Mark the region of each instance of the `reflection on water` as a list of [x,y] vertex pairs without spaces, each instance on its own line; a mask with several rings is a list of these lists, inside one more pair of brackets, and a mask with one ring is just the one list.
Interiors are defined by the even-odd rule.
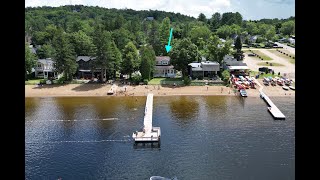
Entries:
[[281,179],[295,179],[295,153],[294,149],[295,133],[294,129],[295,125],[294,99],[282,98],[271,99],[287,117],[285,121],[275,121],[268,112],[266,103],[259,98],[245,98],[240,101],[237,97],[211,96],[203,96],[159,97],[155,96],[154,100],[153,115],[153,125],[161,127],[161,148],[144,145],[134,146],[133,141],[127,141],[134,131],[142,127],[146,97],[75,97],[53,98],[26,98],[25,115],[25,139],[26,143],[25,156],[26,167],[25,169],[26,179],[86,179],[146,179],[157,174],[164,177],[176,177],[180,179]]
[[172,113],[173,116],[179,121],[183,122],[183,124],[187,124],[188,122],[189,121],[194,119],[194,117],[196,117],[199,110],[199,104],[195,98],[196,97],[179,96],[181,97],[175,97],[171,100],[170,101],[170,109]]

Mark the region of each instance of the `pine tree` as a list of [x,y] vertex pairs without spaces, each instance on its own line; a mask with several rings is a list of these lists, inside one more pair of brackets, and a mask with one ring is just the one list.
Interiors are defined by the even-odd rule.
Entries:
[[54,57],[56,70],[60,73],[64,73],[64,76],[66,79],[71,81],[73,76],[75,73],[77,69],[78,65],[76,62],[76,58],[74,50],[67,37],[67,34],[62,30],[64,29],[59,28],[57,32],[57,34],[54,38],[53,42],[53,46],[55,50],[55,54]]

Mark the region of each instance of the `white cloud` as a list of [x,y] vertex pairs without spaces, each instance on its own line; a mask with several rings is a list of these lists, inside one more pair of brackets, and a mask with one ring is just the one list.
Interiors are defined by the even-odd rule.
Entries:
[[179,13],[196,17],[201,13],[203,13],[209,18],[216,12],[225,12],[231,10],[231,4],[230,0],[53,0],[25,0],[25,7],[33,6],[31,7],[38,6],[54,6],[54,7],[63,5],[78,4],[103,7],[110,8],[116,8],[120,9],[127,8],[138,10],[148,10],[150,9],[155,10],[155,9],[164,11],[171,12]]

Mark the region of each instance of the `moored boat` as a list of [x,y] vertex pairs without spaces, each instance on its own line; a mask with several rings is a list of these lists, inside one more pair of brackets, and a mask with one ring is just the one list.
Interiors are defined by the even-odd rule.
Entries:
[[290,86],[289,87],[291,90],[295,90],[295,87],[294,86]]
[[247,94],[245,90],[244,89],[240,89],[240,95],[243,97],[247,97]]
[[283,86],[281,87],[285,90],[289,90],[289,87],[287,86]]

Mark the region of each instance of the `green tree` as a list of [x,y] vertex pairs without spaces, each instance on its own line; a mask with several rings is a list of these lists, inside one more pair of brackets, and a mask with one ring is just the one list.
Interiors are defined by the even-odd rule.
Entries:
[[116,30],[112,32],[112,38],[113,38],[116,44],[119,49],[124,49],[128,42],[132,41],[133,39],[132,35],[131,35],[130,31],[126,30],[128,29],[121,28]]
[[202,13],[200,13],[198,17],[198,20],[203,22],[206,23],[207,21],[206,16]]
[[193,43],[197,45],[199,49],[203,49],[204,47],[203,48],[204,43],[208,40],[211,34],[211,33],[210,29],[206,26],[197,26],[199,27],[194,27],[190,32],[189,36],[192,42]]
[[240,36],[238,35],[236,39],[235,44],[234,45],[236,46],[234,46],[237,51],[241,51],[242,47],[242,44]]
[[231,52],[231,41],[229,40],[223,43],[219,38],[219,37],[215,35],[211,35],[209,39],[206,46],[205,53],[206,59],[213,61],[218,61],[216,62],[221,63],[225,55],[230,54]]
[[119,29],[124,26],[125,22],[125,20],[123,16],[122,15],[118,15],[115,19],[114,21],[114,25],[115,29]]
[[33,66],[34,68],[36,64],[36,58],[35,54],[32,53],[30,48],[28,44],[25,44],[25,80],[28,80],[28,74],[30,74],[32,70]]
[[160,39],[159,30],[158,30],[159,28],[158,23],[156,21],[152,21],[151,25],[151,29],[149,34],[148,37],[148,43],[151,44],[154,50],[156,55],[159,56],[163,52],[163,48],[165,48],[161,46]]
[[76,71],[78,66],[76,62],[76,58],[74,50],[67,37],[67,34],[63,31],[62,27],[57,30],[57,35],[54,37],[53,42],[53,46],[55,50],[54,59],[56,63],[55,66],[58,73],[64,73],[64,77],[68,80],[72,80],[73,75]]
[[165,45],[167,45],[170,33],[170,20],[167,16],[166,18],[164,18],[161,24],[159,33],[160,39],[160,44],[161,46],[160,51],[161,49],[160,54],[165,55],[167,55],[166,48],[165,50]]
[[122,57],[120,50],[118,49],[114,41],[111,42],[110,53],[111,58],[110,61],[111,64],[109,70],[109,74],[113,74],[113,77],[116,77],[116,72],[120,70],[120,65]]
[[107,76],[108,78],[107,71],[110,72],[110,67],[112,67],[111,63],[112,53],[110,53],[111,51],[111,42],[112,38],[111,37],[111,33],[109,32],[104,31],[102,26],[98,24],[95,27],[95,32],[94,30],[95,35],[93,39],[96,49],[95,52],[95,56],[96,58],[93,65],[94,68],[97,68],[101,69],[101,73],[100,78],[99,78],[101,82],[104,81],[104,74],[107,79]]
[[221,23],[223,25],[229,25],[236,24],[240,26],[242,25],[242,15],[239,13],[238,12],[234,13],[230,12],[227,12],[222,14]]
[[282,25],[280,29],[280,32],[284,35],[291,35],[295,34],[295,22],[296,21],[292,20],[290,21],[289,21],[282,23]]
[[268,41],[274,39],[275,35],[276,35],[276,31],[274,26],[271,26],[267,31],[265,35],[265,37]]
[[251,35],[257,35],[259,30],[258,29],[256,23],[252,22],[247,22],[246,25],[246,31]]
[[141,57],[141,62],[140,71],[143,79],[148,79],[149,81],[152,77],[154,71],[154,67],[156,58],[155,53],[152,47],[153,46],[143,46],[140,51]]
[[221,14],[217,12],[213,14],[211,19],[210,20],[210,27],[211,31],[214,31],[218,29],[220,25],[221,19]]
[[75,32],[71,34],[71,42],[73,45],[75,49],[76,54],[79,56],[86,56],[93,53],[93,52],[95,48],[93,43],[93,39],[89,36],[85,34],[82,30],[77,31],[79,32]]
[[188,71],[188,64],[194,62],[198,62],[200,59],[201,58],[197,47],[195,44],[193,44],[189,38],[184,38],[184,39],[176,41],[175,46],[169,54],[169,55],[171,59],[171,63],[174,67],[177,70],[181,71],[184,78],[187,75]]
[[222,77],[223,81],[227,82],[230,78],[230,72],[228,70],[224,70],[222,73]]
[[38,50],[37,48],[37,55],[39,59],[52,58],[54,56],[55,50],[51,44],[46,44],[42,45]]
[[133,43],[131,42],[129,42],[125,47],[123,50],[123,59],[121,65],[121,70],[123,74],[129,74],[131,80],[131,74],[135,71],[139,69],[140,64],[138,55],[137,50],[137,49]]
[[231,26],[226,25],[222,25],[224,26],[219,27],[216,32],[216,33],[220,38],[224,38],[224,39],[228,38],[232,35],[232,31]]

